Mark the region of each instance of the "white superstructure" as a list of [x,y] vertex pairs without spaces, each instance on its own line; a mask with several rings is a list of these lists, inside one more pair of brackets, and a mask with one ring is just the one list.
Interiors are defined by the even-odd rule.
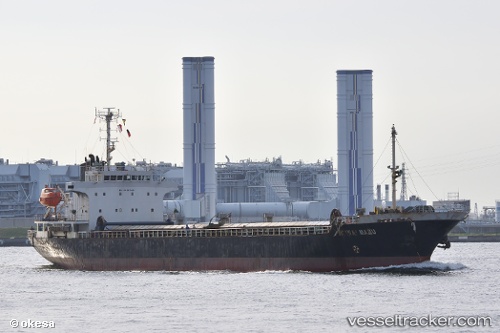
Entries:
[[373,123],[372,96],[372,70],[337,70],[337,99],[338,153],[338,170],[340,209],[343,215],[354,215],[358,209],[365,208],[368,213],[373,209]]
[[184,169],[183,194],[185,213],[185,218],[207,221],[216,215],[216,194],[215,149],[215,112],[214,89],[214,57],[183,57],[183,116],[184,130],[183,134],[184,140]]

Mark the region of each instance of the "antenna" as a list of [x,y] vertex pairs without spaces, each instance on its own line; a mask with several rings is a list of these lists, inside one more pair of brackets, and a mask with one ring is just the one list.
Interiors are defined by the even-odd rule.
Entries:
[[108,107],[102,109],[104,110],[99,110],[95,109],[95,117],[99,117],[100,121],[102,120],[106,122],[106,160],[108,168],[109,168],[111,160],[112,159],[111,154],[115,149],[115,143],[119,141],[116,137],[111,139],[111,127],[110,125],[111,121],[121,118],[121,114],[118,108],[115,112],[115,107]]

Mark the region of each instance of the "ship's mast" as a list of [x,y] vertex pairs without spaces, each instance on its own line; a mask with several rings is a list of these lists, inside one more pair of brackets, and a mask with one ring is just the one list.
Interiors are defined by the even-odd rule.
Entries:
[[115,149],[115,144],[119,140],[116,138],[111,138],[111,121],[115,120],[121,117],[121,114],[118,108],[115,112],[115,107],[110,107],[106,108],[103,108],[103,110],[99,110],[95,109],[95,117],[99,117],[100,120],[104,120],[106,123],[106,163],[109,168],[112,159],[111,154]]
[[396,188],[397,178],[401,176],[401,171],[398,170],[400,166],[396,166],[395,155],[395,145],[396,137],[397,133],[395,128],[393,124],[391,133],[392,141],[392,166],[388,166],[388,167],[391,171],[392,181],[392,209],[395,210],[396,208]]

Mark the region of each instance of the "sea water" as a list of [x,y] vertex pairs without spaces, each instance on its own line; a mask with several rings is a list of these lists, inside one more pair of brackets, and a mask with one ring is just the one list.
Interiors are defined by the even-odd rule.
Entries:
[[500,332],[500,243],[453,243],[450,250],[436,249],[431,262],[382,268],[367,269],[346,273],[277,272],[273,271],[251,273],[215,272],[145,272],[139,271],[107,272],[69,271],[55,268],[30,247],[0,248],[0,332],[353,332],[408,332]]

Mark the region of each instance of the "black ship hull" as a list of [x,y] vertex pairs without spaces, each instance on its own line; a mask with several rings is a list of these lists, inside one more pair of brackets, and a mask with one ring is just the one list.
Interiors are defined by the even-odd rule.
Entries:
[[404,221],[381,223],[346,224],[339,228],[332,227],[328,233],[308,235],[272,235],[252,236],[198,237],[188,232],[185,237],[93,238],[41,238],[31,237],[30,242],[42,256],[57,266],[68,269],[89,270],[149,270],[185,271],[224,270],[243,272],[273,270],[297,270],[317,272],[343,271],[363,268],[413,263],[428,261],[437,245],[445,240],[448,233],[460,220],[439,220],[437,221]]

